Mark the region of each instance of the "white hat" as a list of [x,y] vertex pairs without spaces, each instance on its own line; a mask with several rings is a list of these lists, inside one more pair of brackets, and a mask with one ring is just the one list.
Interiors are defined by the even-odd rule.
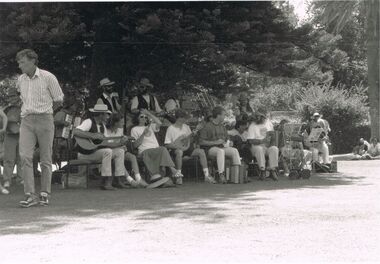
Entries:
[[103,78],[99,83],[100,87],[105,86],[107,86],[115,84],[115,82],[110,81],[109,78]]
[[319,116],[321,115],[317,112],[316,111],[313,115],[313,117]]
[[99,98],[97,102],[94,106],[94,108],[89,108],[90,113],[91,112],[98,113],[107,113],[112,114],[112,113],[109,109],[108,111],[108,106],[104,104],[102,100],[100,99]]

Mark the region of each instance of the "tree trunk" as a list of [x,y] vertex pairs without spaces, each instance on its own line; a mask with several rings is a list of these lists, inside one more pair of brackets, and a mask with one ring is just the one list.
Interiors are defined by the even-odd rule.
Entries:
[[380,72],[380,55],[379,50],[380,46],[379,31],[379,26],[380,8],[378,0],[367,0],[367,14],[368,18],[367,23],[367,56],[368,70],[369,92],[370,111],[371,129],[371,137],[375,137],[379,138],[380,134],[380,78],[379,80]]

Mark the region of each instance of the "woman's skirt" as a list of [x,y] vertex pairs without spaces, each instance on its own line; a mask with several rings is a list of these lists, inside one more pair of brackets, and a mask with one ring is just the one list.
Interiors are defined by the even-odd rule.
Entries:
[[142,152],[142,157],[145,165],[147,169],[151,175],[158,174],[160,171],[160,167],[174,167],[175,165],[171,158],[169,153],[167,149],[164,147],[160,147],[156,148],[148,149]]

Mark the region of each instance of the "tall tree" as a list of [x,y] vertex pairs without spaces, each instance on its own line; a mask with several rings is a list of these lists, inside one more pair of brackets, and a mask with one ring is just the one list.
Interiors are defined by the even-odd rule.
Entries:
[[371,137],[380,137],[380,65],[380,55],[379,51],[380,47],[380,40],[379,36],[380,32],[379,24],[380,16],[379,0],[366,0],[364,1],[343,1],[315,2],[316,5],[324,5],[323,22],[332,28],[335,33],[340,33],[352,15],[357,5],[364,5],[365,14],[367,21],[366,35],[367,49],[368,78],[369,88],[370,115],[371,121]]

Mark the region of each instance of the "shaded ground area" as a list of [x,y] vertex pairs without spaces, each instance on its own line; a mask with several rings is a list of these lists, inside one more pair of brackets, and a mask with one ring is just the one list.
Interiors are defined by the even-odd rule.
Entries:
[[14,186],[11,195],[0,197],[0,244],[2,248],[2,263],[65,263],[69,262],[82,263],[167,262],[265,262],[290,261],[294,262],[359,261],[377,261],[380,257],[379,234],[380,230],[379,175],[380,161],[343,161],[338,163],[340,173],[313,175],[311,179],[293,181],[283,178],[278,182],[267,181],[263,182],[255,181],[242,185],[210,185],[202,183],[188,182],[183,186],[175,188],[147,190],[123,190],[107,192],[96,189],[80,190],[61,190],[55,186],[50,206],[24,209],[16,207],[22,196],[22,186]]

